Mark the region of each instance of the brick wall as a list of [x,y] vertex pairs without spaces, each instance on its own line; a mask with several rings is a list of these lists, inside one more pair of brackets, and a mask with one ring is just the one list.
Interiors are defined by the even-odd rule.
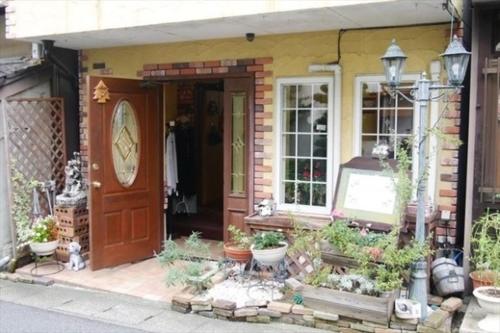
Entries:
[[[254,201],[258,202],[263,199],[272,197],[272,148],[273,114],[272,110],[273,96],[272,69],[273,59],[269,56],[264,58],[212,60],[193,62],[146,64],[136,73],[139,78],[166,80],[173,77],[185,76],[191,79],[199,75],[205,77],[210,74],[216,77],[226,73],[249,73],[253,75],[255,84],[254,119],[255,123],[254,144],[254,173],[249,175],[254,179]],[[86,99],[87,91],[85,76],[88,71],[86,53],[80,50],[80,72],[79,76],[80,82],[80,148],[82,156],[83,171],[86,175],[88,171],[88,123]],[[113,71],[104,64],[103,68],[99,68],[99,75],[112,75]]]

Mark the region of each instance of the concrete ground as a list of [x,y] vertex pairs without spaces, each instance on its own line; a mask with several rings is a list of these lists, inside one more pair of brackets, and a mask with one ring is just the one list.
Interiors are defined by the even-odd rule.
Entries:
[[[33,307],[46,310],[52,313],[57,313],[74,316],[84,319],[122,326],[132,329],[150,332],[175,333],[201,332],[206,333],[214,332],[231,333],[283,333],[326,332],[321,330],[299,326],[279,323],[263,324],[223,321],[190,314],[183,314],[169,310],[169,305],[164,302],[153,301],[131,296],[59,285],[45,286],[0,280],[0,301]],[[0,318],[8,318],[14,316],[8,306],[0,306]],[[25,316],[23,320],[28,321],[32,320],[36,326],[36,319]],[[7,332],[0,327],[1,332]]]

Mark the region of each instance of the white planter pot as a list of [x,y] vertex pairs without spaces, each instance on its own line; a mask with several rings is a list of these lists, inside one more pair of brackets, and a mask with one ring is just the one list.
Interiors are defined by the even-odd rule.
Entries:
[[52,255],[55,251],[58,245],[58,240],[53,240],[55,241],[47,242],[38,243],[40,242],[32,242],[29,244],[32,252],[39,256],[47,256]]
[[486,313],[486,317],[478,323],[479,328],[487,332],[500,332],[500,297],[495,297],[487,295],[480,291],[492,290],[496,289],[499,294],[500,292],[500,288],[496,288],[492,286],[485,286],[474,289],[473,294],[477,299],[480,306]]
[[256,260],[262,265],[270,266],[274,266],[280,263],[284,258],[286,254],[288,246],[287,242],[279,242],[283,246],[276,248],[259,250],[255,249],[253,243],[251,246],[251,251],[254,258]]

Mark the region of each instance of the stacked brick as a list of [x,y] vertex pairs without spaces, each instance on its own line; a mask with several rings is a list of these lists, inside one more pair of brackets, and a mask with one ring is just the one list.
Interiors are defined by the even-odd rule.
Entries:
[[69,258],[68,244],[72,242],[77,242],[80,244],[81,248],[80,254],[84,256],[88,255],[89,249],[89,222],[88,211],[85,206],[79,207],[59,207],[55,206],[55,214],[58,224],[58,230],[59,244],[56,250],[56,255],[60,261],[67,262]]

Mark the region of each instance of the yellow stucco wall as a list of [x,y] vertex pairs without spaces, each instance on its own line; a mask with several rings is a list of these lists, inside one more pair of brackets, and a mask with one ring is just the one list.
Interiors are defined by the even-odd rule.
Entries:
[[[321,32],[265,36],[257,36],[253,42],[248,42],[243,38],[167,44],[161,44],[86,50],[88,57],[87,64],[91,74],[99,74],[98,70],[90,70],[92,62],[105,62],[107,68],[112,68],[113,76],[120,77],[136,78],[136,73],[145,63],[164,63],[262,57],[273,57],[273,79],[290,76],[312,76],[308,71],[308,65],[314,63],[327,63],[337,60],[337,42],[338,31]],[[428,71],[430,62],[439,58],[439,54],[443,52],[448,42],[447,24],[431,26],[386,29],[347,31],[343,36],[341,42],[342,89],[341,114],[342,143],[341,162],[345,162],[352,157],[353,113],[354,79],[356,75],[369,74],[382,74],[383,69],[379,58],[385,51],[392,38],[395,38],[408,57],[406,68],[407,73]]]
[[[266,79],[266,83],[274,83],[277,78],[297,76],[310,76],[315,75],[308,72],[308,65],[315,63],[327,63],[337,60],[337,43],[338,31],[325,31],[321,32],[265,36],[257,36],[253,42],[247,42],[244,37],[240,38],[177,43],[148,45],[84,50],[87,58],[84,65],[89,68],[89,74],[101,75],[99,70],[92,70],[92,63],[104,62],[114,77],[137,78],[136,73],[144,64],[186,62],[265,57],[271,57],[275,60],[272,65],[266,65],[266,70],[272,69],[273,76]],[[383,70],[379,57],[384,53],[392,38],[395,38],[408,57],[405,73],[418,73],[429,70],[431,61],[439,59],[439,54],[443,52],[448,42],[449,34],[449,24],[427,26],[345,31],[341,41],[342,90],[341,103],[341,163],[348,161],[353,155],[354,87],[355,75],[382,74]],[[439,164],[442,158],[452,157],[452,153],[447,151],[439,153],[437,174],[447,171]],[[437,200],[440,205],[452,205],[454,199],[443,197]],[[450,187],[440,181],[438,175],[437,190]],[[275,105],[266,105],[264,111],[273,112]],[[262,190],[272,193],[272,187],[266,184]],[[273,119],[265,119],[264,125],[273,125]],[[272,154],[274,147],[265,147],[265,152]],[[264,165],[272,166],[272,160],[265,160]],[[263,178],[273,178],[270,173]],[[272,92],[273,102],[277,95]],[[325,73],[316,74],[324,77]],[[265,136],[272,142],[272,137]]]

